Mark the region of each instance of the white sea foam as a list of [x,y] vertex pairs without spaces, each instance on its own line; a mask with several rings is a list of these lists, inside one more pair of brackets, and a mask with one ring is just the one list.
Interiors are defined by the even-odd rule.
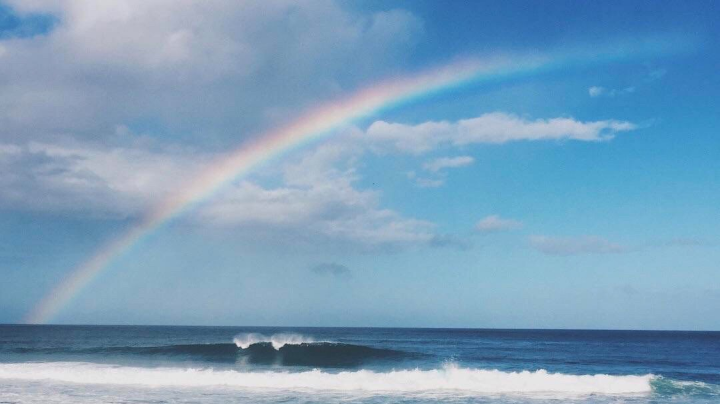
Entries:
[[445,391],[456,391],[468,394],[497,394],[554,393],[564,395],[581,394],[629,394],[650,393],[653,376],[570,375],[540,371],[505,372],[493,370],[468,369],[450,365],[434,370],[402,370],[386,372],[376,372],[365,370],[329,373],[318,370],[299,372],[241,372],[233,370],[223,370],[184,368],[145,368],[71,362],[29,363],[0,364],[0,379],[30,380],[34,381],[45,380],[70,383],[114,385],[214,387],[228,387],[250,389],[304,390],[383,393],[388,392],[403,393]]
[[312,338],[292,333],[286,333],[274,334],[270,337],[257,333],[245,333],[243,334],[239,334],[234,337],[234,342],[240,349],[246,349],[253,344],[262,343],[270,343],[274,349],[278,350],[286,345],[298,345],[304,343],[310,343],[315,342]]

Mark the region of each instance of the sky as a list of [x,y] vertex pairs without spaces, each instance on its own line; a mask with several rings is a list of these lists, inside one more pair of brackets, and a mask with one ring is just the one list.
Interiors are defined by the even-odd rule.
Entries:
[[[421,1],[102,1],[0,0],[0,323],[23,323],[33,309],[90,257],[137,226],[156,205],[187,188],[195,177],[231,150],[239,150],[323,105],[333,105],[365,89],[466,60],[502,61],[508,71],[528,59],[544,60],[546,68],[496,76],[424,94],[343,123],[324,137],[284,151],[186,209],[113,258],[66,303],[58,306],[47,322],[63,324],[141,324],[720,330],[720,81],[720,6],[714,1],[671,2],[509,1],[455,2]],[[618,58],[596,57],[609,50],[623,54]],[[574,63],[562,62],[563,55],[574,55]]]

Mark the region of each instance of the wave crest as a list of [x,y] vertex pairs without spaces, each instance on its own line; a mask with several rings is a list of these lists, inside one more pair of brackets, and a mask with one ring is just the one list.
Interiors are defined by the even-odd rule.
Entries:
[[432,370],[404,370],[385,372],[377,372],[365,370],[330,373],[318,370],[299,372],[243,372],[232,370],[222,370],[187,368],[142,368],[71,362],[44,363],[0,364],[0,378],[22,380],[48,380],[84,384],[136,385],[145,386],[219,386],[250,389],[302,390],[397,393],[444,391],[454,391],[473,394],[505,394],[546,393],[566,395],[571,394],[636,394],[651,393],[654,375],[631,376],[591,375],[573,375],[548,372],[544,370],[512,372],[463,368],[452,365]]
[[242,349],[246,349],[255,344],[264,343],[270,343],[275,350],[279,350],[286,345],[298,345],[316,342],[313,338],[304,336],[299,334],[289,333],[284,333],[274,334],[269,337],[258,333],[245,333],[236,335],[233,340],[237,347]]

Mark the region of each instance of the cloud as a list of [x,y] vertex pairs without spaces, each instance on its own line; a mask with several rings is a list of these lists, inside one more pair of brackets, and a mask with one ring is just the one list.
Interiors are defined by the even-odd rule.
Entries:
[[[119,0],[96,2],[73,0],[64,2],[11,0],[7,2],[17,15],[43,14],[55,23],[31,35],[0,37],[0,207],[77,215],[138,217],[176,191],[231,144],[235,145],[271,126],[279,126],[319,100],[332,98],[401,65],[423,33],[423,21],[408,10],[367,11],[330,1],[296,3],[282,0],[204,2],[200,0],[162,0],[150,2]],[[394,248],[431,243],[435,225],[382,207],[377,192],[357,188],[355,166],[358,152],[349,143],[340,147],[328,145],[305,154],[303,161],[272,168],[272,187],[256,179],[235,183],[182,219],[203,226],[226,226],[248,234],[260,228],[271,237],[300,233],[315,240],[339,240],[369,248]],[[171,133],[173,138],[190,140],[182,147],[166,141]],[[137,134],[152,131],[152,138]]]
[[612,97],[634,93],[636,91],[636,87],[632,86],[621,89],[608,89],[603,87],[597,86],[593,86],[588,89],[589,96],[595,98],[603,96],[608,97]]
[[147,145],[119,144],[112,145],[94,144],[86,142],[80,143],[71,141],[52,143],[30,142],[24,144],[0,144],[0,206],[24,210],[38,210],[52,212],[76,212],[85,215],[116,216],[126,217],[136,215],[148,208],[156,201],[179,187],[188,171],[192,172],[204,165],[206,155],[181,148],[159,148],[155,151]]
[[533,120],[502,112],[493,112],[474,118],[461,120],[454,122],[443,121],[437,122],[432,121],[414,125],[377,121],[370,125],[366,132],[367,141],[371,143],[370,148],[377,151],[389,146],[400,152],[415,154],[421,154],[434,149],[441,145],[498,144],[515,141],[530,141],[569,140],[597,142],[611,140],[617,133],[637,129],[637,125],[626,121],[607,120],[583,122],[570,118],[537,119]]
[[[137,217],[182,187],[185,181],[219,156],[228,144],[237,144],[265,128],[282,124],[319,100],[330,98],[402,66],[423,32],[423,21],[409,11],[399,9],[371,12],[329,1],[308,2],[268,1],[218,2],[160,0],[151,2],[112,0],[102,1],[7,1],[19,14],[38,13],[51,16],[54,24],[38,34],[0,39],[0,206],[65,214]],[[379,121],[346,141],[327,144],[303,154],[299,159],[272,167],[271,181],[253,177],[227,187],[183,219],[204,226],[223,226],[251,234],[259,227],[278,237],[283,234],[301,234],[315,240],[341,240],[370,248],[395,248],[440,244],[435,225],[382,206],[379,192],[359,187],[358,161],[367,150],[386,152],[387,146],[418,155],[436,147],[524,140],[556,139],[607,140],[620,131],[635,129],[631,123],[612,121],[582,122],[567,118],[531,120],[504,113],[495,113],[456,122],[428,122],[410,126]],[[433,163],[427,171],[442,174],[442,169],[469,163],[462,157]],[[419,186],[436,187],[442,185],[445,177],[419,178]],[[166,140],[171,133],[174,139],[202,139],[181,147]],[[153,132],[151,138],[140,135],[147,131]]]
[[429,178],[422,178],[420,177],[416,179],[416,185],[421,188],[437,188],[443,186],[445,183],[445,179],[441,179],[435,178],[437,179]]
[[212,225],[241,228],[260,226],[281,233],[296,232],[304,237],[313,237],[317,239],[350,242],[367,249],[394,249],[431,244],[436,237],[434,224],[426,221],[405,217],[399,213],[381,206],[378,191],[357,189],[354,184],[360,178],[356,173],[356,154],[363,151],[341,142],[332,142],[305,153],[299,159],[286,163],[282,169],[282,185],[272,188],[267,188],[246,180],[224,192],[198,212],[200,222]]
[[510,219],[506,219],[502,218],[498,215],[491,215],[482,219],[477,223],[475,227],[478,231],[487,233],[491,232],[495,232],[519,229],[523,226],[522,222],[516,220]]
[[331,276],[339,278],[343,278],[347,279],[352,277],[352,272],[347,266],[335,263],[321,263],[312,267],[311,270],[313,273],[324,276]]
[[[381,206],[379,192],[356,188],[356,153],[362,152],[349,145],[331,142],[303,153],[279,167],[280,182],[271,188],[248,179],[230,186],[189,213],[183,220],[199,225],[234,229],[241,233],[261,232],[271,238],[281,238],[288,234],[302,234],[302,238],[325,242],[329,240],[346,243],[365,249],[395,249],[434,243],[435,227],[431,222],[406,217],[399,213]],[[182,189],[189,173],[193,175],[217,156],[188,149],[127,143],[113,146],[69,141],[55,144],[34,142],[24,145],[0,144],[0,206],[19,210],[102,217],[139,217],[165,198]]]
[[664,77],[667,73],[667,69],[663,68],[660,68],[652,70],[648,73],[648,81],[653,81],[658,80]]
[[633,249],[617,243],[611,242],[603,238],[595,236],[563,237],[557,237],[536,235],[530,237],[530,245],[535,249],[545,254],[564,256],[590,254],[614,254],[630,252]]
[[606,92],[605,88],[596,86],[591,86],[588,91],[591,98],[592,97],[597,97],[602,95]]
[[376,151],[385,151],[385,146],[389,144],[398,151],[417,155],[432,150],[439,144],[446,143],[451,139],[452,133],[456,130],[455,125],[445,121],[439,122],[427,122],[416,125],[408,125],[396,123],[391,123],[383,121],[375,121],[370,125],[366,131],[366,139],[372,149]]
[[466,166],[471,164],[475,161],[472,157],[468,156],[459,156],[457,157],[445,157],[434,159],[430,161],[425,163],[423,167],[427,170],[433,172],[437,172],[444,169],[449,168],[456,168]]
[[[362,130],[352,127],[332,141],[297,155],[264,175],[281,176],[275,186],[264,186],[256,179],[247,179],[230,186],[194,211],[189,219],[201,225],[228,227],[249,231],[261,228],[275,234],[306,234],[320,240],[341,240],[366,248],[403,248],[422,245],[438,245],[434,223],[405,216],[381,205],[379,192],[356,187],[359,176],[357,169],[364,154],[381,146],[377,138],[367,139]],[[121,125],[112,137],[102,136],[103,142],[78,141],[72,138],[49,142],[3,143],[0,149],[0,205],[22,209],[102,215],[138,216],[180,188],[186,179],[217,158],[217,153],[202,152],[196,148],[172,146],[133,133]],[[409,125],[383,123],[399,130],[392,140],[402,149],[406,138],[414,142],[416,128],[434,127],[442,129],[449,146],[471,141],[499,142],[510,139],[576,138],[586,140],[601,140],[612,136],[606,132],[634,129],[634,124],[614,121],[583,122],[562,118],[531,121],[506,114],[494,113],[456,123]],[[468,156],[438,158],[425,163],[425,169],[435,174],[429,178],[408,174],[421,187],[438,187],[444,184],[444,169],[470,164],[473,160]],[[490,216],[477,225],[480,232],[520,227],[515,221]],[[436,139],[422,129],[420,139],[427,144]],[[377,121],[365,133],[372,133]]]
[[437,188],[443,186],[445,183],[445,173],[441,171],[450,168],[456,168],[466,166],[472,164],[475,160],[469,156],[459,156],[457,157],[443,157],[430,160],[423,164],[423,168],[433,174],[432,178],[422,177],[418,177],[414,171],[408,172],[408,178],[414,180],[416,185],[421,188]]
[[423,177],[419,177],[415,171],[411,171],[406,174],[408,178],[414,181],[415,185],[420,188],[437,188],[443,186],[445,183],[445,178],[441,175],[434,178]]
[[94,139],[119,124],[149,124],[173,133],[203,133],[203,139],[237,142],[239,136],[248,137],[266,127],[290,119],[307,107],[381,75],[402,63],[423,33],[423,21],[409,11],[398,9],[371,12],[329,1],[297,2],[274,0],[205,2],[201,0],[168,0],[146,1],[110,0],[100,2],[73,0],[59,2],[10,0],[9,4],[20,15],[39,13],[58,21],[43,35],[0,39],[0,48],[4,49],[0,71],[0,134],[4,139],[50,139],[59,133]]

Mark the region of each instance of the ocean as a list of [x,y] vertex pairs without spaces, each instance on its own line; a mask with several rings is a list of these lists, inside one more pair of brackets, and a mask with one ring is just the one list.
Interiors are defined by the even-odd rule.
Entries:
[[0,325],[0,403],[437,403],[720,403],[720,332],[443,329],[211,327]]

